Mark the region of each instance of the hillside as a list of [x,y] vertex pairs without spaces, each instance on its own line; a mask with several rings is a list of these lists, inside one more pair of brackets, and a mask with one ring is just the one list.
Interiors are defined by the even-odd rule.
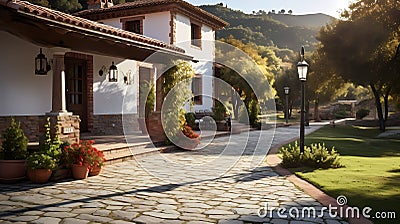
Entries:
[[318,30],[323,26],[330,23],[335,20],[335,18],[325,14],[319,13],[317,14],[300,15],[278,14],[269,14],[270,17],[283,23],[289,26],[294,26],[307,27],[311,29],[318,29]]
[[217,39],[225,38],[231,35],[245,43],[252,42],[262,46],[275,46],[282,49],[288,48],[296,52],[303,44],[307,49],[312,50],[314,45],[317,41],[315,38],[320,28],[334,19],[334,18],[323,14],[303,15],[299,16],[286,14],[264,14],[258,15],[246,14],[241,11],[228,8],[218,4],[216,5],[204,5],[199,7],[206,11],[207,11],[221,18],[230,23],[230,25],[224,29],[217,31],[216,35]]

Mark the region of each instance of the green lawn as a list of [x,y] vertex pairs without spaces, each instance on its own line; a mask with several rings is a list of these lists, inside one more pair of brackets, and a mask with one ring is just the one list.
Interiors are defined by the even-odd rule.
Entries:
[[340,195],[346,195],[349,205],[361,208],[367,206],[371,207],[374,211],[395,211],[397,220],[372,220],[377,223],[399,223],[400,217],[400,139],[380,139],[376,137],[380,132],[374,128],[370,128],[346,126],[337,126],[334,128],[327,126],[307,136],[305,141],[307,145],[311,143],[323,142],[329,147],[334,146],[337,151],[341,154],[341,161],[345,168],[322,170],[317,170],[293,169],[292,171],[302,178],[312,183],[331,196],[335,198]]

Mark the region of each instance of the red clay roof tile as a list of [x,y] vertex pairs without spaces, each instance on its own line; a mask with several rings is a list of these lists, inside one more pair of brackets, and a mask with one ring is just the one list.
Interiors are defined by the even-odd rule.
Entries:
[[75,16],[55,10],[40,6],[32,4],[26,1],[14,0],[15,1],[5,0],[0,0],[0,5],[14,9],[18,11],[22,11],[26,13],[53,20],[67,24],[87,29],[95,30],[103,33],[125,38],[132,40],[171,50],[178,52],[185,53],[183,49],[170,45],[158,40],[147,37],[134,33],[120,29],[106,25],[93,21]]

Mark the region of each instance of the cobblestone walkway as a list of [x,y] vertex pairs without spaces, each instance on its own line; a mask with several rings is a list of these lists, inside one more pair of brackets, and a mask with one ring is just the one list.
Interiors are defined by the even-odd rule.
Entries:
[[[325,212],[322,217],[297,219],[279,217],[276,208],[299,208],[311,206],[321,211],[322,205],[298,189],[284,177],[279,176],[264,163],[251,167],[252,161],[258,160],[256,146],[260,134],[272,135],[272,131],[246,133],[215,139],[209,146],[197,151],[163,153],[139,158],[135,161],[128,161],[123,163],[107,166],[101,175],[84,180],[53,183],[46,185],[35,185],[28,182],[16,185],[0,185],[0,223],[14,222],[27,223],[63,223],[67,224],[94,223],[254,223],[288,223],[292,224],[309,223],[325,223],[334,224],[347,222],[332,218]],[[298,128],[278,128],[272,145],[288,140],[298,135]],[[270,211],[275,208],[274,212],[270,212],[264,218],[260,218],[256,213],[267,204]],[[306,131],[313,130],[317,127],[312,127]],[[239,152],[244,155],[238,158]],[[230,145],[227,150],[225,145]]]

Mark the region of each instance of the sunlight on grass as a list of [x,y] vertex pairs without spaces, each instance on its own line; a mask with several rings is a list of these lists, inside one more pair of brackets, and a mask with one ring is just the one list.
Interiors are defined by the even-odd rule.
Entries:
[[[376,136],[381,132],[374,128],[343,126],[338,126],[334,128],[326,126],[306,137],[306,144],[318,142],[324,142],[329,147],[334,146],[337,151],[341,154],[341,162],[345,167],[336,169],[318,170],[313,170],[306,168],[291,169],[297,175],[318,187],[329,195],[335,198],[341,194],[347,197],[349,205],[361,208],[368,206],[377,211],[395,211],[399,221],[400,219],[400,180],[400,140],[396,139],[377,139]],[[373,220],[374,223],[400,223],[393,220]]]
[[318,139],[322,141],[346,141],[361,142],[365,142],[365,140],[356,138],[343,138],[327,137],[316,137],[312,139],[317,139],[318,141]]

